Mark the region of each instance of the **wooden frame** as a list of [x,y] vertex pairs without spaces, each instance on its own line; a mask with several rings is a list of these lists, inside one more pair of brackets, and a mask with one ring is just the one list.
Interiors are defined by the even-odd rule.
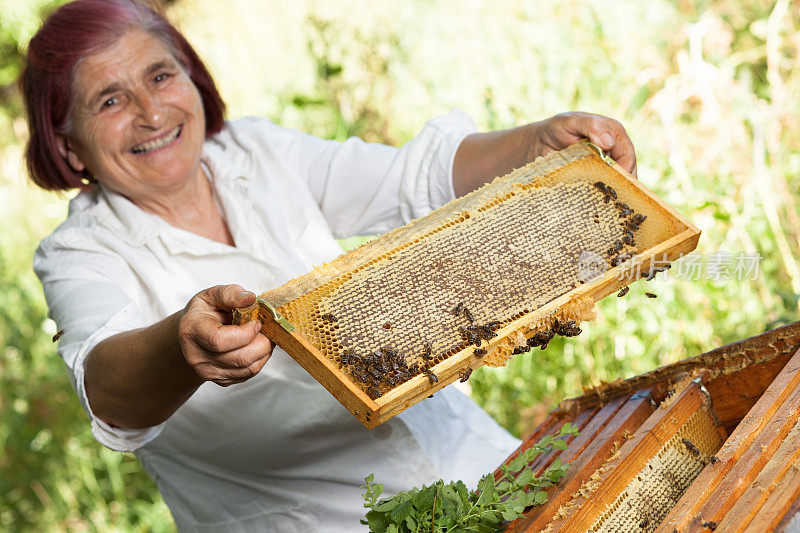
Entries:
[[465,370],[481,367],[485,360],[474,354],[472,348],[465,348],[431,368],[439,380],[433,383],[422,373],[373,400],[339,368],[296,329],[292,330],[275,310],[318,287],[369,262],[388,248],[419,238],[440,222],[442,213],[467,212],[496,195],[522,172],[533,172],[537,179],[546,179],[548,174],[570,163],[586,158],[594,158],[608,164],[631,191],[647,200],[648,205],[665,217],[671,228],[678,228],[664,240],[638,254],[622,265],[611,268],[602,275],[576,288],[504,326],[485,348],[489,351],[537,319],[552,316],[569,303],[582,299],[595,302],[629,284],[658,265],[673,261],[696,247],[700,231],[631,176],[596,147],[587,142],[581,142],[559,152],[552,153],[449,204],[412,223],[380,237],[293,281],[261,295],[257,304],[248,308],[236,310],[234,314],[235,324],[258,317],[263,324],[262,331],[286,351],[368,428],[376,426],[460,378]]

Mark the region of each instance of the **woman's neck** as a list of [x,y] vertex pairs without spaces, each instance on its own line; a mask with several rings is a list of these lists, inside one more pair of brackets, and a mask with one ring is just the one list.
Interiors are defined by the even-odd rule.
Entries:
[[199,166],[196,178],[187,182],[184,187],[172,193],[152,198],[139,199],[133,202],[144,211],[158,216],[173,226],[221,243],[231,246],[236,245],[223,215],[218,208],[214,196],[214,192],[210,181]]

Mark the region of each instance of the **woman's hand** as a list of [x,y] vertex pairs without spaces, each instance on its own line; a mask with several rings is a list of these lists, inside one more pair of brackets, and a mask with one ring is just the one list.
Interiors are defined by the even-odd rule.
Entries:
[[632,143],[620,122],[603,116],[580,112],[566,112],[542,121],[521,126],[508,130],[471,134],[463,140],[456,153],[453,165],[453,184],[456,195],[461,196],[478,188],[497,176],[502,176],[552,151],[560,150],[584,138],[588,138],[606,152],[636,178],[636,157]]
[[264,335],[259,334],[261,325],[257,320],[238,326],[231,324],[231,311],[236,307],[250,306],[256,299],[255,294],[245,291],[240,285],[220,285],[201,291],[190,300],[180,315],[178,327],[178,335],[183,354],[187,362],[202,380],[211,381],[222,386],[227,386],[245,381],[258,374],[271,356],[275,344]]
[[633,145],[624,128],[618,121],[604,116],[581,112],[565,112],[537,123],[529,124],[532,131],[532,137],[528,157],[529,162],[552,151],[560,150],[582,139],[587,138],[606,152],[633,176],[637,176],[636,157]]

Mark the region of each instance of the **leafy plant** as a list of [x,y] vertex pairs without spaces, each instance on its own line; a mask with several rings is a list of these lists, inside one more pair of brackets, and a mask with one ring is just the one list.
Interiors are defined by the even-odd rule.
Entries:
[[430,485],[400,493],[390,498],[379,499],[383,491],[383,485],[375,483],[373,473],[365,478],[364,493],[365,507],[370,509],[362,523],[368,525],[373,533],[395,533],[425,531],[446,532],[485,532],[502,531],[504,523],[512,521],[521,516],[526,508],[544,503],[547,499],[545,489],[557,482],[565,475],[568,465],[556,458],[541,477],[535,477],[531,465],[537,456],[553,449],[563,450],[567,448],[566,436],[578,434],[577,427],[568,423],[562,426],[558,434],[546,436],[537,443],[503,466],[498,480],[490,472],[481,478],[476,491],[470,492],[462,481],[445,483],[441,479]]

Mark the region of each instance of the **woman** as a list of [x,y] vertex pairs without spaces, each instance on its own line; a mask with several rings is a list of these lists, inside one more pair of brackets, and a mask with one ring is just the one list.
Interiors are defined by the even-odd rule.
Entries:
[[542,154],[588,136],[634,172],[635,159],[631,142],[618,122],[594,115],[571,113],[507,131],[477,134],[469,117],[457,112],[431,120],[417,137],[399,149],[351,139],[343,143],[322,140],[254,118],[225,123],[223,103],[205,67],[180,33],[158,14],[131,0],[77,0],[53,12],[31,42],[22,81],[31,132],[26,158],[33,181],[50,190],[83,189],[71,202],[68,219],[41,243],[34,260],[53,318],[64,333],[58,346],[98,440],[112,449],[134,451],[158,486],[183,531],[349,531],[357,528],[362,512],[359,484],[371,472],[393,492],[441,478],[461,478],[469,484],[501,462],[518,443],[459,391],[447,389],[371,431],[362,427],[336,400],[258,330],[258,323],[230,326],[230,309],[251,304],[256,296],[241,287],[270,289],[341,253],[334,237],[385,232],[417,217]]

